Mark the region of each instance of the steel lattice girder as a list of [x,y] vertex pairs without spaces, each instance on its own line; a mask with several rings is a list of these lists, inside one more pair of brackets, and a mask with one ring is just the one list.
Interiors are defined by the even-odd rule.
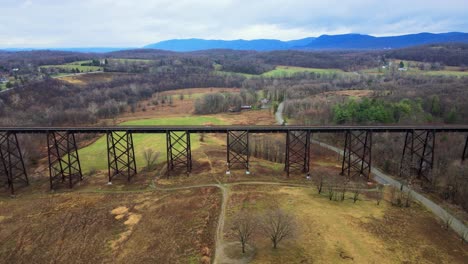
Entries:
[[128,132],[107,132],[108,164],[108,171],[109,183],[111,183],[113,178],[119,175],[123,175],[126,176],[128,181],[137,173],[135,156],[134,149],[133,138],[132,133]]
[[48,150],[49,171],[50,183],[50,188],[55,189],[60,184],[67,182],[69,188],[72,188],[74,184],[84,179],[83,178],[75,137],[73,133],[65,132],[51,132],[47,134]]
[[0,158],[2,163],[0,166],[0,174],[4,175],[6,179],[6,183],[10,189],[12,195],[16,194],[15,193],[15,183],[21,183],[25,185],[29,185],[29,182],[23,159],[22,153],[18,142],[17,135],[14,133],[4,132],[0,134]]
[[419,179],[422,178],[430,182],[432,181],[430,174],[432,170],[434,161],[435,139],[435,132],[432,130],[413,130],[406,133],[405,140],[400,166],[400,177],[412,178],[415,173]]
[[343,155],[341,176],[346,173],[348,178],[352,178],[363,175],[366,179],[370,179],[371,167],[372,131],[348,130],[345,134],[345,143]]
[[310,169],[310,138],[311,134],[310,131],[288,131],[286,137],[286,148],[285,167],[288,177],[292,171],[299,171],[303,173],[308,173]]
[[192,168],[191,150],[190,133],[186,131],[167,131],[166,135],[167,151],[167,172],[172,171],[179,167],[185,167],[187,173],[190,173]]
[[465,144],[462,156],[462,161],[466,161],[465,160],[468,156],[468,134],[466,137]]
[[249,171],[249,158],[250,154],[249,147],[249,135],[248,131],[228,131],[227,136],[227,160],[228,172],[233,166],[240,165],[248,171]]

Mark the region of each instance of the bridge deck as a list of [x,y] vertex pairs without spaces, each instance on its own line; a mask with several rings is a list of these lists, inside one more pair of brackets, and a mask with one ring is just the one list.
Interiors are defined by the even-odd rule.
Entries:
[[248,131],[252,133],[283,133],[289,131],[309,131],[313,133],[324,133],[343,132],[351,130],[357,130],[377,132],[377,133],[390,132],[399,133],[414,130],[430,130],[436,132],[468,132],[468,125],[446,126],[247,126],[232,125],[228,126],[117,126],[95,127],[0,127],[0,132],[8,132],[25,134],[46,133],[54,131],[59,132],[88,133],[97,133],[118,132],[123,131],[134,133],[165,133],[168,131],[187,131],[193,133],[226,133],[229,131]]

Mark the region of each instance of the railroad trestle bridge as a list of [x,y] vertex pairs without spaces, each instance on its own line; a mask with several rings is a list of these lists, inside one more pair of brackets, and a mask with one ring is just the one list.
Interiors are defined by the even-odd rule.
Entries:
[[341,174],[350,178],[360,176],[370,179],[372,157],[372,135],[376,133],[405,133],[400,165],[400,177],[414,173],[418,178],[431,182],[430,173],[434,164],[435,140],[437,133],[464,133],[465,137],[463,151],[460,155],[462,162],[468,157],[468,125],[459,126],[125,126],[103,127],[0,127],[0,181],[4,181],[14,195],[17,184],[29,185],[29,180],[17,134],[46,134],[50,185],[51,190],[65,183],[70,189],[83,178],[75,134],[106,134],[107,142],[108,179],[110,184],[115,177],[126,177],[129,182],[137,173],[137,169],[133,141],[133,133],[166,134],[167,162],[167,174],[180,167],[188,173],[192,171],[192,160],[190,134],[197,133],[216,133],[226,134],[226,174],[230,173],[232,167],[241,167],[249,174],[249,134],[281,133],[286,135],[285,153],[286,153],[284,169],[288,176],[292,172],[309,173],[311,135],[318,133],[343,133],[344,141]]

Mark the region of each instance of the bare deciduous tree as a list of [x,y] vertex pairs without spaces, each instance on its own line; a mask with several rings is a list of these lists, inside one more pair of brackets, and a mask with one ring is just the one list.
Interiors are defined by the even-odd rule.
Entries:
[[323,175],[320,175],[317,182],[317,186],[318,194],[321,194],[323,188],[323,184],[324,180]]
[[155,165],[156,162],[159,156],[159,152],[155,152],[153,149],[149,148],[148,148],[144,150],[143,155],[146,162],[146,168],[147,170],[151,170]]
[[359,200],[360,189],[359,191],[359,189],[355,189],[353,192],[353,203],[357,203],[355,202]]
[[383,198],[383,186],[379,186],[378,188],[377,199],[376,198],[377,202],[377,205],[380,205],[380,203]]
[[278,208],[266,212],[262,220],[262,227],[263,231],[270,239],[273,244],[273,248],[276,249],[279,243],[284,239],[290,237],[294,236],[295,226],[295,222],[294,217],[290,214],[285,212]]
[[242,253],[245,253],[245,248],[246,244],[250,241],[251,237],[254,233],[256,231],[258,223],[257,218],[257,217],[251,213],[244,210],[242,210],[234,217],[233,224],[233,229],[236,233],[236,235],[242,247]]

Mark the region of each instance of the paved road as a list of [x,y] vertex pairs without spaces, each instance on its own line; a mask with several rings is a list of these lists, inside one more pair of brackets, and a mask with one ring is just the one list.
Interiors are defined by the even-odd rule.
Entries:
[[283,117],[283,113],[282,115],[284,108],[284,102],[281,102],[278,106],[277,112],[275,114],[275,118],[277,122],[279,125],[283,125],[284,121]]

